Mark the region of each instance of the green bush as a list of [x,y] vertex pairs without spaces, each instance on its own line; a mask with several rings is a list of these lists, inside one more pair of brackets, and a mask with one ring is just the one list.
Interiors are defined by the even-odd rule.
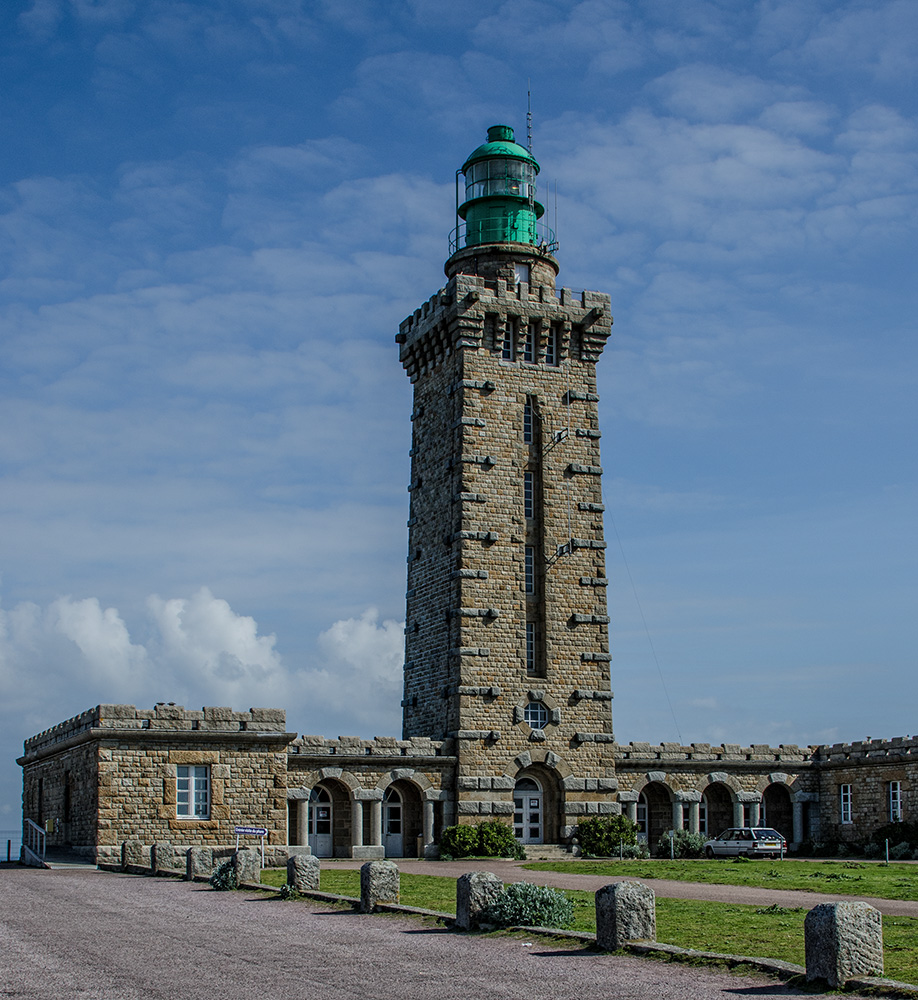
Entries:
[[650,855],[649,849],[646,843],[635,843],[635,844],[624,846],[621,852],[622,859],[648,859]]
[[912,852],[912,848],[908,841],[903,841],[889,848],[889,856],[891,860],[899,860],[910,859]]
[[441,834],[440,843],[441,856],[447,854],[454,858],[462,858],[471,856],[477,853],[478,845],[478,833],[477,828],[469,825],[458,825],[445,828]]
[[224,891],[235,890],[237,887],[237,881],[235,867],[232,859],[228,859],[215,869],[209,879],[209,883],[216,891]]
[[918,822],[900,822],[889,822],[873,832],[870,839],[880,845],[881,850],[885,852],[884,840],[889,840],[890,845],[899,844],[906,841],[913,850],[918,848]]
[[674,831],[668,831],[661,838],[657,847],[657,856],[663,858],[669,858],[671,854],[671,840],[672,842],[672,856],[676,858],[701,858],[706,838],[702,834],[694,833],[684,829]]
[[580,823],[576,831],[582,853],[599,857],[609,857],[619,855],[620,845],[627,846],[635,845],[637,841],[637,825],[626,816],[621,814],[587,819]]
[[506,887],[486,911],[485,922],[504,927],[513,926],[568,927],[573,919],[573,903],[563,892],[546,886],[538,886],[527,883],[515,883]]
[[482,822],[478,825],[479,847],[479,855],[487,857],[507,857],[521,860],[525,858],[525,852],[521,844],[516,839],[510,826],[498,820]]
[[499,821],[487,821],[474,825],[459,825],[449,827],[443,830],[440,840],[440,857],[459,859],[472,856],[491,857],[508,857],[522,860],[526,856],[522,846],[516,839],[510,826]]

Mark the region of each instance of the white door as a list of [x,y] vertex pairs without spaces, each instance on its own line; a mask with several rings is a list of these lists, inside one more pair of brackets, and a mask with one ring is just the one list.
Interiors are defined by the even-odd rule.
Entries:
[[522,844],[543,844],[543,792],[534,779],[524,778],[517,782],[514,791],[514,835]]
[[385,793],[383,805],[383,841],[386,857],[396,857],[400,858],[404,856],[403,823],[403,805],[398,791],[391,787]]
[[309,799],[308,814],[308,844],[312,854],[318,857],[333,857],[333,815],[331,798],[327,790],[319,786],[311,791]]

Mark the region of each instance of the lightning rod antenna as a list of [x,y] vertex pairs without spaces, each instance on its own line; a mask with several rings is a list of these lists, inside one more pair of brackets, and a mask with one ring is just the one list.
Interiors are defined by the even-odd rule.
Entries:
[[527,83],[527,143],[530,156],[532,153],[532,123],[531,100],[531,78],[528,78]]

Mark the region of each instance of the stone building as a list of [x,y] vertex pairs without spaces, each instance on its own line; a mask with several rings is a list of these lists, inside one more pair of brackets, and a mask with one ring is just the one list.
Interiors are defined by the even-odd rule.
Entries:
[[609,295],[558,287],[555,236],[540,223],[543,211],[534,194],[539,165],[506,126],[494,126],[462,166],[466,189],[445,267],[446,284],[399,326],[400,358],[414,389],[402,739],[330,739],[286,733],[282,710],[188,712],[175,706],[101,706],[25,742],[23,816],[40,824],[52,820],[50,837],[104,857],[125,839],[228,844],[235,824],[264,826],[270,843],[311,848],[319,856],[375,857],[432,854],[444,825],[492,819],[507,821],[524,844],[567,844],[584,817],[626,812],[652,844],[673,827],[714,835],[729,826],[768,824],[796,843],[812,838],[857,839],[892,818],[906,818],[915,787],[918,741],[898,740],[833,747],[615,744],[613,730],[596,368],[612,326]]

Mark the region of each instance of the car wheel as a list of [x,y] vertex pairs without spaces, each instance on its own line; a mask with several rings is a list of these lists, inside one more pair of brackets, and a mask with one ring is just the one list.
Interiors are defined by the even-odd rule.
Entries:
[[715,855],[714,849],[708,846],[705,850],[705,855],[707,859],[714,859]]

